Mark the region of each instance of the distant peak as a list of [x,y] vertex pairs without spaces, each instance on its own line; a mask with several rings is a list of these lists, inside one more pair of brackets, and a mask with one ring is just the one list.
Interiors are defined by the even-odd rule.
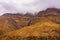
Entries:
[[48,9],[38,12],[37,16],[48,15],[60,15],[60,9],[54,8],[46,8]]
[[60,9],[56,8],[48,8],[44,11],[60,11]]
[[6,13],[2,15],[5,16],[10,16],[14,15],[19,16],[23,16],[23,14],[19,13]]
[[47,8],[47,10],[59,10],[56,8]]

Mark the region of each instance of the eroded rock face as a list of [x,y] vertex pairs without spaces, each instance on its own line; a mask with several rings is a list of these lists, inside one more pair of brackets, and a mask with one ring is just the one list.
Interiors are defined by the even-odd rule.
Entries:
[[45,10],[38,13],[37,16],[40,17],[45,17],[53,22],[60,24],[60,9],[53,8],[49,8]]
[[[39,20],[37,19],[41,19],[36,17],[35,17],[31,15],[29,17],[29,13],[28,16],[26,13],[25,15],[19,14],[5,14],[1,16],[0,17],[0,30],[4,32],[1,33],[5,34],[4,33],[12,31],[23,28],[24,27],[29,26],[34,24]],[[31,16],[32,16],[32,17],[31,18]]]

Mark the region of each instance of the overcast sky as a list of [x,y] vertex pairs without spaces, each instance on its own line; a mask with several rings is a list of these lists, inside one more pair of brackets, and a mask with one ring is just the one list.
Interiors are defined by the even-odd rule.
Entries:
[[13,13],[21,12],[20,13],[22,12],[24,13],[29,12],[33,12],[31,13],[37,12],[43,10],[47,9],[45,8],[50,8],[55,7],[56,8],[60,8],[60,0],[0,0],[0,15],[4,14],[5,13],[10,13],[8,12]]

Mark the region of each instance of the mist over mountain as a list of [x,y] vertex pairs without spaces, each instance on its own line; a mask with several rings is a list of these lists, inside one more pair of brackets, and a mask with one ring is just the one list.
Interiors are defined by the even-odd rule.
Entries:
[[21,13],[26,14],[24,13],[28,12],[35,14],[33,13],[38,12],[44,10],[48,8],[56,8],[60,9],[60,0],[0,0],[0,15],[7,13]]

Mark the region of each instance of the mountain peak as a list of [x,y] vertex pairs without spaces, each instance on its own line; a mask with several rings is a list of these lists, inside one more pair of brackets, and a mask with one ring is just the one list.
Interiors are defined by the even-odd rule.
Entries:
[[47,10],[60,10],[60,9],[54,8],[47,8]]
[[23,16],[23,14],[19,13],[7,13],[3,14],[3,16]]
[[42,16],[51,15],[60,15],[60,9],[54,8],[48,8],[48,9],[41,11],[37,14],[37,16],[41,16],[44,15]]

